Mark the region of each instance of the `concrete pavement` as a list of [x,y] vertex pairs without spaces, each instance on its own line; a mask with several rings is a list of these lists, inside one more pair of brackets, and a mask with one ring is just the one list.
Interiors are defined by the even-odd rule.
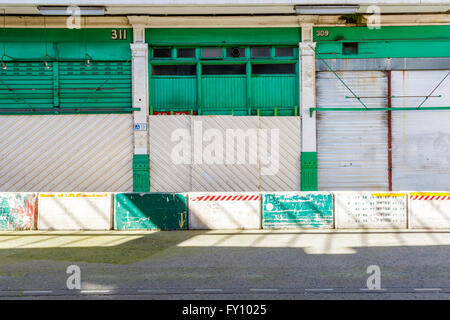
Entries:
[[[450,299],[450,230],[326,230],[320,231],[262,230],[228,231],[184,231],[158,232],[146,231],[124,232],[111,231],[103,232],[0,232],[0,298],[63,299],[78,299],[82,298],[103,299],[127,298],[136,299],[353,299]],[[69,265],[78,265],[81,271],[81,290],[69,290],[65,284],[69,276],[66,272]],[[368,292],[366,284],[369,276],[367,268],[372,264],[380,267],[381,290]]]

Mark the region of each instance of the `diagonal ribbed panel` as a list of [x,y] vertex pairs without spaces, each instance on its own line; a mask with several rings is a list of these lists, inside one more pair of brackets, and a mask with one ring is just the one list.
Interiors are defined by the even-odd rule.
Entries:
[[[450,190],[450,110],[428,110],[426,111],[400,111],[392,112],[392,158],[393,190]],[[439,106],[450,106],[450,76],[443,80],[450,70],[434,70],[408,71],[392,71],[392,103],[394,107],[417,107],[436,88],[432,95],[423,103],[422,107]]]
[[33,116],[1,116],[0,123],[0,191],[18,192],[23,191],[38,191],[42,192],[63,191],[78,191],[82,192],[107,191],[132,191],[133,120],[131,115],[35,115]]
[[[251,143],[251,135],[256,138],[253,143],[253,147],[257,145],[259,121],[258,117],[212,116],[200,116],[192,118],[191,125],[191,131],[193,134],[193,158],[194,162],[192,168],[192,191],[254,191],[259,189],[259,175],[257,147],[253,153],[250,148]],[[239,163],[237,156],[242,154],[238,152],[238,145],[237,140],[227,135],[227,130],[231,130],[242,138],[242,134],[249,134],[245,139],[245,158],[244,163]],[[223,159],[221,162],[218,157],[214,156],[209,159],[204,155],[208,155],[208,147],[216,143],[222,146],[220,155]],[[223,141],[220,142],[216,137],[212,138],[208,141],[203,141],[199,135],[199,125],[206,140],[208,133],[214,133],[213,129]],[[234,150],[234,157],[232,159],[228,150]],[[230,158],[229,164],[226,163],[227,154]],[[197,159],[202,159],[202,163],[198,163]],[[212,160],[215,163],[207,163]],[[235,130],[242,130],[240,133]]]
[[[383,111],[317,111],[318,185],[319,190],[388,190],[388,145],[387,112]],[[387,76],[385,72],[371,71],[345,71],[337,73],[352,90],[369,107],[387,107]],[[345,98],[353,95],[344,87],[332,72],[318,72],[316,77],[317,107],[333,107],[337,108],[352,107],[364,107],[354,98]]]
[[[259,153],[260,167],[270,168],[271,166],[278,169],[275,174],[264,175],[261,170],[260,183],[260,191],[295,191],[300,190],[300,161],[301,147],[300,149],[301,140],[300,117],[260,117],[260,129],[267,130],[268,138],[263,140],[262,136],[263,132],[260,130],[259,149]],[[271,138],[278,134],[278,147],[272,146],[271,141],[277,142]],[[267,160],[265,164],[263,154],[268,154]],[[278,151],[278,161],[273,158]]]
[[[169,116],[161,115],[149,116],[149,143],[150,165],[150,191],[155,192],[175,192],[190,191],[191,186],[190,177],[191,171],[190,158],[191,154],[190,125],[191,117],[182,115],[171,115]],[[183,161],[182,149],[187,151],[187,158]]]
[[[300,189],[300,117],[188,116],[162,115],[158,116],[149,116],[150,184],[150,192],[175,192],[200,191],[204,192],[223,191],[287,191]],[[188,156],[183,159],[182,150]],[[243,141],[243,149],[239,145]]]

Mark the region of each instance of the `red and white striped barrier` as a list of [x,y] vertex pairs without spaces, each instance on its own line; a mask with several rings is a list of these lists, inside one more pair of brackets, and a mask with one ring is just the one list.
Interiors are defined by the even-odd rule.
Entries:
[[202,195],[204,196],[200,196],[192,198],[191,201],[245,201],[260,200],[260,195]]
[[261,228],[261,214],[260,209],[261,205],[261,197],[259,193],[241,193],[221,192],[219,193],[189,193],[189,229],[257,229]]
[[409,192],[409,228],[415,229],[419,229],[423,228],[428,229],[450,229],[450,192]]
[[419,194],[410,195],[410,200],[450,200],[450,193],[446,194],[448,195],[417,195]]

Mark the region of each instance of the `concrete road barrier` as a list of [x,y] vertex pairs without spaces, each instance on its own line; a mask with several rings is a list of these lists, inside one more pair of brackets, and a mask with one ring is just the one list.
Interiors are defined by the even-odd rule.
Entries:
[[113,197],[112,193],[40,193],[38,199],[38,230],[108,230],[112,229]]
[[262,224],[263,228],[268,229],[307,228],[333,228],[333,197],[331,193],[307,192],[280,192],[272,193],[262,194]]
[[119,193],[115,195],[114,229],[119,230],[153,229],[168,230],[187,229],[188,224],[187,196],[181,193]]
[[388,192],[384,193],[376,192],[335,192],[335,212],[336,228],[407,228],[407,202],[406,193],[394,193]]
[[409,217],[409,228],[416,229],[420,228],[441,229],[450,229],[450,192],[409,192],[409,207],[408,211]]
[[259,193],[241,192],[243,193],[225,192],[203,193],[198,192],[189,194],[189,229],[261,229],[261,212],[260,208],[261,202],[261,197]]
[[28,230],[36,228],[36,194],[32,193],[20,193],[7,192],[3,193],[0,193],[0,230]]

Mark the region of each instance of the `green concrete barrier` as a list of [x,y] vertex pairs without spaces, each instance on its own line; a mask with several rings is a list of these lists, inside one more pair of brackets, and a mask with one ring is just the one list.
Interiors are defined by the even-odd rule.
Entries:
[[333,195],[330,193],[306,192],[291,192],[281,193],[277,193],[263,194],[262,201],[262,223],[263,229],[278,229],[301,228],[333,228]]
[[114,206],[115,210],[114,217],[114,229],[119,230],[138,230],[147,229],[170,230],[184,230],[188,229],[188,212],[187,207],[186,194],[178,193],[119,193],[115,195]]

